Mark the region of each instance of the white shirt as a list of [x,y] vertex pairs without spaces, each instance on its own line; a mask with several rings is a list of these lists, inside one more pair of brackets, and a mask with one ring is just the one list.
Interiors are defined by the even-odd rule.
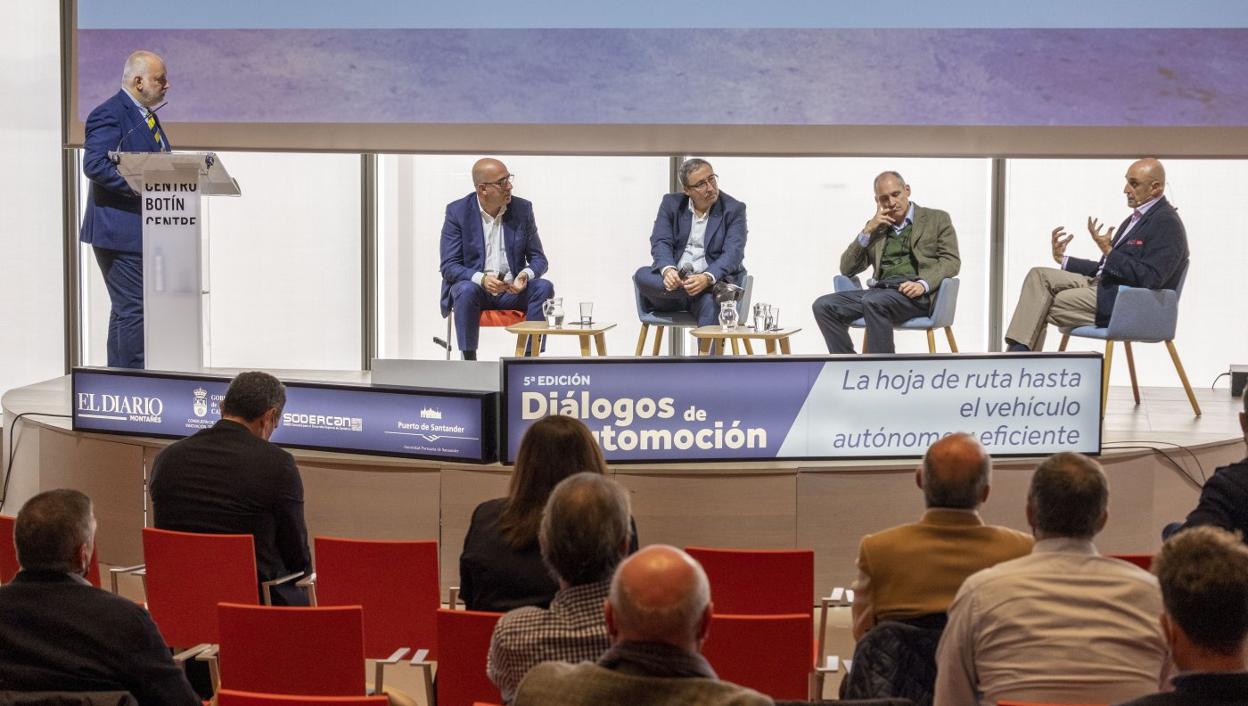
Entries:
[[[479,286],[483,286],[483,281],[486,272],[493,272],[497,278],[508,283],[514,280],[510,272],[510,267],[506,256],[503,218],[507,211],[507,207],[505,203],[496,216],[492,216],[482,209],[478,200],[478,207],[481,219],[485,242],[485,271],[475,273],[471,280]],[[535,278],[533,271],[526,267],[521,272],[530,280]]]
[[1091,541],[1065,538],[1038,541],[1031,554],[976,573],[965,581],[949,609],[949,620],[938,649],[934,706],[989,706],[1003,699],[1045,703],[1119,703],[1159,691],[1168,674],[1168,652],[1157,620],[1163,609],[1156,577],[1128,563],[1099,555]]
[[[705,246],[706,229],[708,224],[710,208],[704,213],[699,215],[690,199],[688,208],[692,215],[691,231],[684,251],[678,261],[675,269],[679,270],[690,264],[694,273],[704,273],[711,278],[712,283],[716,282],[713,274],[705,272],[707,265]],[[663,270],[672,269],[671,265]]]

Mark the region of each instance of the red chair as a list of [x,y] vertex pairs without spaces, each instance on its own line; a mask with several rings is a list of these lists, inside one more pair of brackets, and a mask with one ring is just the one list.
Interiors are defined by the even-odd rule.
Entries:
[[[9,583],[20,569],[14,544],[15,517],[6,515],[0,515],[0,585]],[[101,587],[101,580],[98,559],[98,549],[92,555],[88,569],[87,580],[96,587]]]
[[712,599],[717,613],[740,615],[765,615],[788,614],[804,612],[811,615],[814,603],[814,550],[754,550],[687,547],[685,551],[702,565],[710,583]]
[[1131,563],[1146,571],[1151,571],[1151,567],[1153,559],[1153,555],[1147,554],[1111,554],[1110,557]]
[[183,647],[219,642],[217,605],[222,602],[258,605],[256,566],[252,535],[222,535],[187,533],[145,528],[142,532],[145,559],[144,584],[149,612],[168,644]]
[[495,625],[503,613],[476,611],[457,611],[442,609],[437,614],[438,633],[442,656],[438,664],[437,689],[437,706],[470,706],[477,702],[501,702],[500,693],[487,676],[486,666],[490,642]]
[[318,537],[314,540],[317,571],[309,582],[314,606],[358,605],[363,607],[365,657],[378,660],[374,685],[377,691],[383,690],[383,668],[404,658],[409,650],[417,650],[411,665],[424,667],[427,700],[432,703],[432,660],[437,660],[437,613],[440,607],[439,561],[437,541],[380,541]]
[[[525,318],[525,312],[518,310],[500,310],[485,310],[480,313],[479,322],[479,327],[508,327],[523,322]],[[453,312],[447,316],[446,345],[447,359],[450,360],[453,344]]]
[[317,706],[387,706],[388,700],[386,696],[358,696],[332,697],[277,695],[221,689],[217,692],[218,706],[295,706],[302,705]]
[[220,635],[219,670],[221,688],[275,694],[338,696],[363,696],[365,692],[365,668],[362,609],[358,606],[340,607],[275,607],[221,603],[217,609]]
[[811,649],[811,613],[779,615],[731,615],[713,614],[708,637],[703,646],[703,654],[721,679],[754,689],[779,700],[804,700],[810,698],[812,666]]

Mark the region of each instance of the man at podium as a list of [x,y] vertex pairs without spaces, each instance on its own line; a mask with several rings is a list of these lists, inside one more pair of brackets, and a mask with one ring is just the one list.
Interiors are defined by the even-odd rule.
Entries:
[[100,267],[111,302],[107,344],[107,362],[110,367],[144,368],[143,288],[141,207],[140,196],[129,187],[110,157],[109,152],[157,152],[170,150],[169,143],[156,115],[169,87],[165,64],[157,54],[140,50],[130,54],[125,63],[121,90],[92,111],[86,121],[83,172],[91,182],[80,237],[81,241],[91,245]]

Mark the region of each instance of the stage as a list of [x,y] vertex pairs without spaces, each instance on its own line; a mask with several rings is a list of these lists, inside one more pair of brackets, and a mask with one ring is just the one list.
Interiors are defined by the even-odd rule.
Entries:
[[[763,548],[810,547],[816,551],[816,591],[852,582],[858,539],[864,534],[916,519],[923,510],[922,494],[914,485],[915,460],[739,462],[612,465],[613,476],[629,490],[641,542]],[[1196,391],[1204,416],[1194,418],[1182,388],[1142,388],[1142,403],[1136,407],[1126,387],[1112,388],[1104,425],[1103,462],[1111,483],[1110,520],[1096,544],[1105,553],[1151,553],[1159,547],[1161,527],[1184,516],[1197,500],[1198,486],[1217,467],[1243,458],[1246,452],[1236,416],[1243,404],[1225,389]],[[505,494],[510,468],[499,464],[468,464],[293,449],[305,486],[308,534],[376,538],[439,539],[443,588],[458,584],[458,556],[473,508],[481,501]],[[112,566],[141,563],[140,530],[149,520],[144,481],[155,456],[171,440],[71,431],[69,418],[41,416],[70,414],[70,382],[68,375],[9,391],[3,397],[6,466],[10,441],[15,444],[4,514],[15,514],[25,499],[46,488],[75,487],[93,496],[99,525],[97,544],[101,561]],[[1024,503],[1034,458],[1009,458],[996,461],[991,496],[982,511],[986,521],[1025,530]],[[345,383],[369,383],[372,375],[362,372],[274,371],[281,377]],[[213,374],[230,375],[237,371],[214,369]]]

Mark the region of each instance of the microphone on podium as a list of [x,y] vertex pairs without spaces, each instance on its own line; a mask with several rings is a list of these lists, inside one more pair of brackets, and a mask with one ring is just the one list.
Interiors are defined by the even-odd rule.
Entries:
[[[116,164],[120,161],[121,146],[126,138],[141,126],[147,127],[146,122],[146,115],[144,120],[139,123],[123,134],[119,140],[115,149],[107,153],[109,160]],[[148,110],[148,116],[154,116],[157,111],[168,105],[168,101],[167,101],[154,108]]]

